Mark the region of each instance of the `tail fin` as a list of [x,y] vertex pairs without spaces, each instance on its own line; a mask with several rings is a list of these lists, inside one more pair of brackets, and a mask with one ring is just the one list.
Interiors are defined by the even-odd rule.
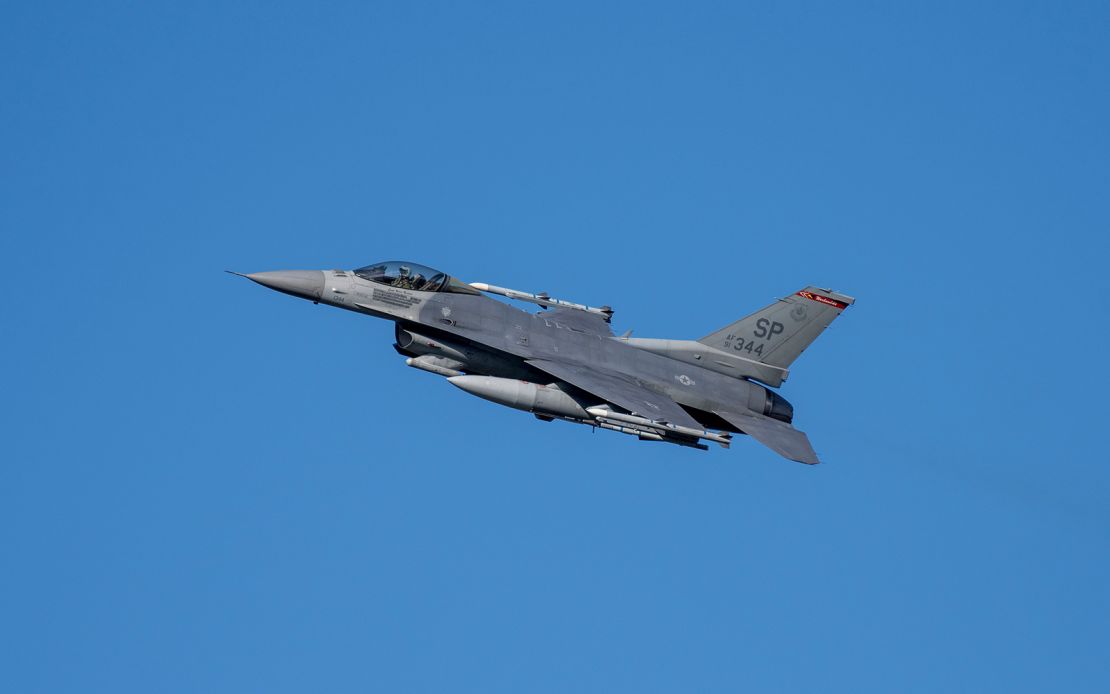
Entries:
[[841,312],[855,301],[852,297],[812,286],[784,298],[765,308],[698,340],[702,344],[722,350],[736,353],[743,357],[785,369],[804,351]]

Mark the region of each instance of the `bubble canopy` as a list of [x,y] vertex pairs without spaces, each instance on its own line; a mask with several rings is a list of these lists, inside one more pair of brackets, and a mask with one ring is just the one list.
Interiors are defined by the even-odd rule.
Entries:
[[447,274],[420,264],[404,261],[386,261],[356,269],[353,273],[362,278],[377,283],[409,290],[434,292],[447,290],[451,284],[451,279]]

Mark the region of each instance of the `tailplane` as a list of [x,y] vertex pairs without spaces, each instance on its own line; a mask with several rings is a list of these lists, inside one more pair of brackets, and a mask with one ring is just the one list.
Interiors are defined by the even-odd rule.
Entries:
[[698,340],[702,344],[755,361],[786,369],[846,307],[854,303],[854,298],[828,290],[812,286],[777,301],[771,305]]
[[795,429],[787,423],[749,411],[742,413],[738,413],[718,410],[715,413],[753,438],[782,456],[794,461],[812,465],[818,464],[820,461],[805,433]]

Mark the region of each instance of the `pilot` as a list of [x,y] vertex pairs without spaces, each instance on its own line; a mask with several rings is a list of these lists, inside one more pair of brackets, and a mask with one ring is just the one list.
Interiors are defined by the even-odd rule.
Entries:
[[412,282],[410,275],[410,268],[406,266],[401,266],[398,272],[398,276],[391,284],[391,286],[406,289],[413,289]]

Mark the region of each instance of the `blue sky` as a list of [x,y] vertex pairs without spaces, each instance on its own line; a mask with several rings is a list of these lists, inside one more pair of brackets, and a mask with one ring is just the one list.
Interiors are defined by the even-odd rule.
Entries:
[[[1110,608],[1110,473],[1105,455],[1107,186],[1110,181],[1110,14],[1103,3],[878,3],[477,3],[6,3],[0,10],[0,230],[5,295],[0,506],[0,679],[10,692],[375,691],[1107,691]],[[404,365],[391,348],[391,325],[275,294],[221,271],[352,267],[391,257],[423,262],[461,277],[616,307],[615,327],[646,337],[697,338],[811,282],[857,296],[859,301],[800,359],[783,391],[827,464],[812,468],[786,462],[749,440],[706,453],[644,443],[498,408]]]

